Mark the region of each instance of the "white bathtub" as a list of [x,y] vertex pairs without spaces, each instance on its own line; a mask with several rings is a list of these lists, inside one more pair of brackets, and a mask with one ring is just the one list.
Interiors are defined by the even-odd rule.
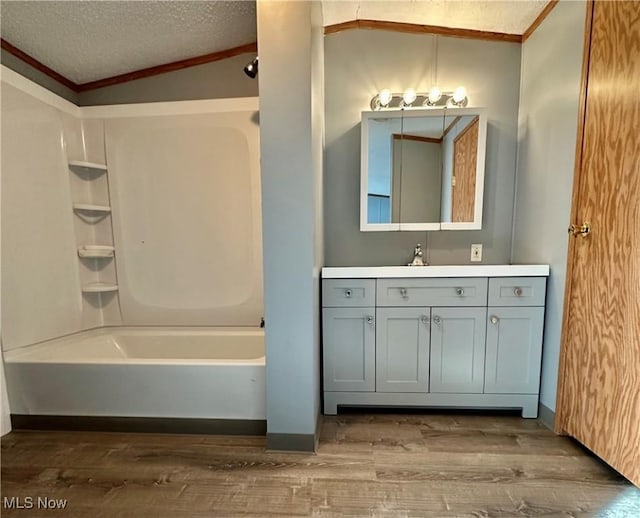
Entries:
[[266,416],[264,334],[261,328],[209,328],[113,327],[89,331],[6,352],[5,363],[12,414],[27,416],[85,416],[187,418],[223,420],[264,420]]

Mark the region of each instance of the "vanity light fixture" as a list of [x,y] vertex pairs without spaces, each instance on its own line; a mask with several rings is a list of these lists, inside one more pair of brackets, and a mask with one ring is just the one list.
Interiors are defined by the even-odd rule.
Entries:
[[435,106],[442,97],[442,92],[438,87],[434,86],[430,90],[427,95],[427,99],[423,103],[423,105],[430,106]]
[[408,88],[403,94],[401,104],[402,107],[410,107],[416,99],[417,98],[417,94],[415,90],[411,88]]
[[378,97],[380,104],[381,107],[387,107],[391,101],[392,99],[392,92],[388,89],[384,89],[379,92]]
[[458,107],[463,107],[467,105],[467,100],[466,89],[461,86],[454,91],[452,96],[450,100],[451,104],[452,104]]
[[431,107],[446,107],[450,108],[461,107],[466,107],[468,103],[468,99],[466,89],[461,86],[452,91],[442,91],[437,87],[431,88],[429,92],[421,93],[412,88],[408,88],[402,93],[393,93],[388,89],[383,89],[371,99],[370,106],[373,111],[385,109],[399,109]]

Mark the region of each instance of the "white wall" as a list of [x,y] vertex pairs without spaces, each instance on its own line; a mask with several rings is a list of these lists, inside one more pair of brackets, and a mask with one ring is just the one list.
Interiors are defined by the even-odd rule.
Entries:
[[517,263],[549,263],[551,272],[548,282],[540,402],[551,410],[555,410],[555,405],[567,255],[567,228],[569,224],[577,128],[586,5],[585,1],[561,1],[525,43],[522,49],[522,71],[519,116],[516,206],[513,230],[512,262]]
[[[262,193],[266,335],[267,417],[268,444],[297,450],[293,436],[314,437],[319,409],[319,269],[322,264],[321,188],[322,184],[322,70],[318,58],[321,54],[321,33],[317,23],[311,24],[319,5],[306,2],[284,2],[264,0],[258,2],[258,44],[260,51],[260,96]],[[282,443],[283,438],[291,437],[291,443]]]
[[80,122],[57,109],[5,83],[2,88],[2,279],[2,335],[4,349],[8,349],[79,331],[83,328],[83,307],[77,258],[67,156],[65,144],[73,132],[80,132]]
[[[11,431],[10,413],[4,368],[4,362],[1,343],[1,334],[2,324],[1,313],[2,300],[0,296],[0,437]],[[1,213],[1,201],[2,169],[0,164],[0,215]],[[1,239],[2,231],[0,226],[0,264],[1,262],[2,252]],[[1,124],[0,127],[0,157],[2,153],[1,138]],[[1,292],[2,278],[0,275],[0,294]],[[1,99],[2,85],[0,81],[0,97]]]

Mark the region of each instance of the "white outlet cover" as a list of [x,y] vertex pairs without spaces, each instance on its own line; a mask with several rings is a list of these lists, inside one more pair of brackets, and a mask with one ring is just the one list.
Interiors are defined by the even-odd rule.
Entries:
[[482,244],[472,244],[471,247],[471,253],[470,260],[473,262],[478,262],[482,261]]

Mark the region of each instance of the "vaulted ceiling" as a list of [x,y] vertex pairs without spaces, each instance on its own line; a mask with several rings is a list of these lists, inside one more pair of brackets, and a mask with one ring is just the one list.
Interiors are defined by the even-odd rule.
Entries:
[[[78,84],[240,46],[256,41],[256,1],[122,1],[100,0],[68,1],[3,1],[0,5],[1,30],[2,38],[56,72]],[[476,0],[388,0],[337,1],[325,0],[322,5],[325,26],[358,19],[383,20],[517,34],[522,34],[547,4],[547,0],[496,1]]]

